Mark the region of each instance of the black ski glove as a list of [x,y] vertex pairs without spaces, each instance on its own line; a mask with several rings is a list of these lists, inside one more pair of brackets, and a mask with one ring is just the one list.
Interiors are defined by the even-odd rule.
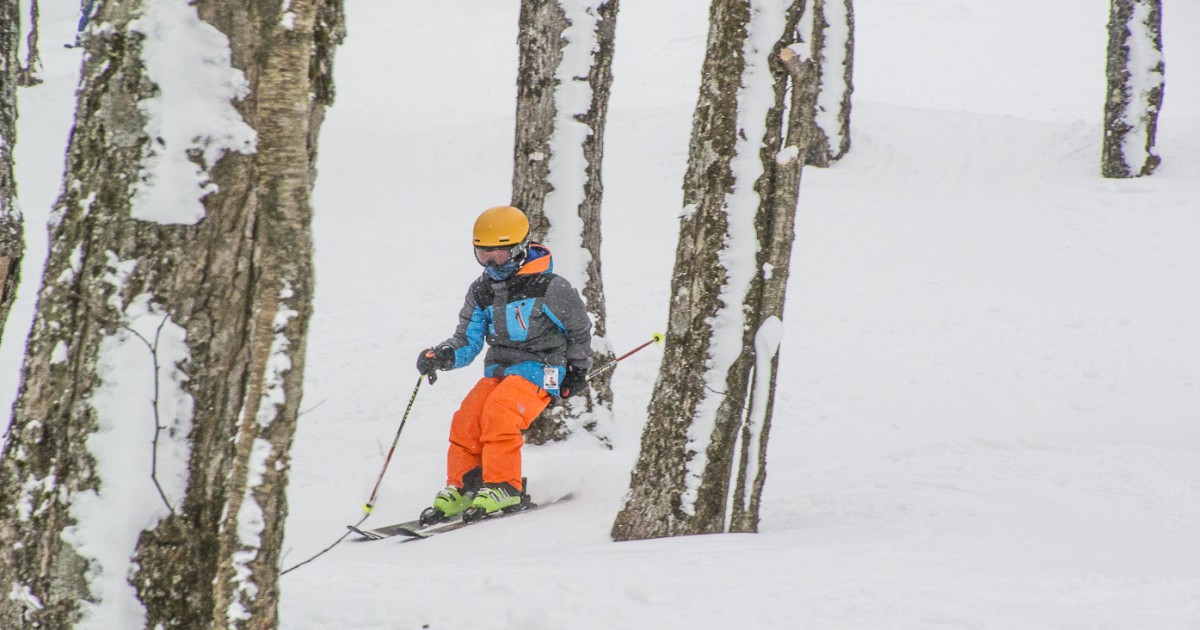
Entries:
[[455,354],[453,348],[446,343],[435,348],[429,348],[422,351],[419,356],[417,362],[417,368],[420,374],[425,375],[432,375],[438,370],[449,370],[453,368],[455,363]]
[[582,367],[568,366],[567,370],[559,389],[561,398],[568,398],[572,396],[583,392],[587,386],[586,375],[587,377],[587,369]]

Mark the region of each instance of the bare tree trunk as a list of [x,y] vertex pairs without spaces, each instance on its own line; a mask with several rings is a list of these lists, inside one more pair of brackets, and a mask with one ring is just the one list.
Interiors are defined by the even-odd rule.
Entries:
[[756,314],[757,324],[753,340],[755,362],[746,405],[742,412],[740,463],[736,473],[730,508],[729,531],[757,532],[762,491],[766,480],[766,458],[768,437],[774,408],[774,397],[778,367],[778,351],[782,336],[782,324],[794,231],[794,223],[803,164],[798,164],[799,147],[811,147],[817,132],[815,121],[819,89],[817,84],[818,66],[815,59],[801,60],[793,48],[783,48],[779,55],[791,78],[790,109],[784,134],[784,149],[776,155],[775,179],[769,202],[765,198],[759,216],[763,239],[763,250],[759,252],[758,263],[763,272],[756,277],[746,302],[749,311]]
[[22,215],[17,205],[17,188],[14,175],[13,153],[17,139],[17,110],[16,89],[22,73],[19,58],[20,18],[20,0],[0,0],[0,342],[3,338],[4,327],[17,291],[24,248]]
[[713,0],[709,36],[684,185],[685,204],[674,273],[665,355],[649,410],[639,458],[632,475],[629,498],[614,523],[612,536],[620,540],[727,531],[754,531],[765,470],[765,456],[798,189],[815,97],[813,62],[807,61],[803,83],[789,74],[778,54],[787,46],[791,55],[806,53],[796,33],[804,2]]
[[[299,408],[312,285],[309,199],[317,128],[330,99],[331,56],[343,33],[341,0],[214,0],[148,3],[109,1],[97,5],[95,19],[109,26],[84,39],[85,57],[64,186],[51,228],[51,245],[11,429],[0,469],[0,587],[18,596],[0,599],[0,626],[69,628],[80,622],[113,628],[268,628],[277,626],[277,580],[290,446]],[[177,76],[206,89],[181,93]],[[169,105],[182,96],[193,107],[184,113]]]
[[[600,261],[603,139],[612,74],[611,69],[618,0],[523,0],[520,19],[518,91],[514,153],[513,205],[529,214],[534,238],[545,242],[556,255],[555,271],[580,289],[592,320],[596,365],[615,357],[606,335],[606,313]],[[593,380],[588,393],[546,410],[526,435],[533,444],[562,439],[583,426],[607,444],[611,414],[611,371]]]
[[850,150],[850,127],[854,34],[853,0],[812,0],[812,32],[811,49],[817,72],[818,93],[815,120],[814,139],[809,148],[806,164],[821,167],[827,167],[845,155]]
[[1161,0],[1111,0],[1107,62],[1107,96],[1105,108],[1105,133],[1102,151],[1101,173],[1106,178],[1126,178],[1150,175],[1162,159],[1154,152],[1157,118],[1163,102],[1164,88],[1164,68],[1161,31]]

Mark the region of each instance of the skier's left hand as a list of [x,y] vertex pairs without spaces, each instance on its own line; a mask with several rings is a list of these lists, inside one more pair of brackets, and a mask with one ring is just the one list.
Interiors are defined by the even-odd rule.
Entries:
[[568,398],[582,392],[586,389],[587,385],[586,377],[588,369],[574,366],[569,366],[563,379],[559,389],[562,398]]

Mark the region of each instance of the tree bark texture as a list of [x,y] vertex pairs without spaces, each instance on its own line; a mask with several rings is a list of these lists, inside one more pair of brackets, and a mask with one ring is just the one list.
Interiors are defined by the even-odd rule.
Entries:
[[[12,423],[0,469],[0,587],[19,596],[0,599],[0,627],[69,628],[82,621],[128,628],[269,628],[277,626],[277,581],[290,447],[299,409],[312,290],[310,195],[317,134],[323,111],[331,102],[331,57],[344,32],[341,0],[203,0],[156,6],[187,11],[228,40],[231,66],[245,75],[245,97],[230,103],[256,136],[254,151],[226,153],[207,164],[203,149],[190,150],[191,160],[211,179],[202,218],[192,223],[157,222],[134,217],[135,187],[143,179],[147,152],[165,141],[148,135],[145,103],[163,91],[147,74],[145,19],[149,8],[137,0],[99,0],[93,19],[107,26],[84,38],[85,54],[64,185],[51,225],[51,244]],[[99,403],[114,386],[142,383],[143,376],[113,370],[107,350],[140,336],[155,372],[143,375],[154,397]],[[79,540],[125,516],[113,499],[134,496],[133,506],[158,505],[157,516],[136,527],[127,547],[80,546]],[[161,319],[157,333],[179,330],[187,356],[173,361],[163,355],[158,334],[135,330],[135,314]],[[187,449],[180,462],[181,489],[175,494],[161,477],[168,437],[183,441]],[[138,437],[116,447],[94,448],[106,435],[130,430],[148,414],[154,412]],[[159,392],[161,383],[187,397],[186,414],[171,416]],[[148,457],[155,466],[113,478],[102,473]]]
[[1107,94],[1105,108],[1105,133],[1102,147],[1101,172],[1106,178],[1128,178],[1150,175],[1162,160],[1154,151],[1158,115],[1163,103],[1164,89],[1164,69],[1161,29],[1161,0],[1111,0],[1108,30],[1107,71]]
[[818,93],[816,121],[813,132],[813,141],[808,150],[806,165],[827,167],[843,157],[850,150],[850,128],[854,35],[853,0],[812,0],[813,19],[811,49],[817,73]]
[[[523,0],[520,13],[519,62],[512,204],[528,213],[534,239],[545,242],[556,255],[556,271],[580,290],[593,323],[594,365],[599,365],[615,358],[606,334],[606,312],[600,260],[603,140],[612,75],[611,68],[619,0]],[[612,401],[611,370],[592,380],[587,392],[548,409],[528,430],[526,438],[533,443],[564,439],[582,426],[607,444]]]
[[17,205],[17,188],[14,173],[13,153],[17,139],[17,108],[16,89],[22,74],[19,58],[20,20],[20,0],[0,0],[0,342],[3,342],[3,330],[17,291],[24,248],[22,215]]
[[[754,340],[765,321],[782,316],[793,235],[793,224],[806,143],[810,142],[815,89],[812,61],[805,62],[807,79],[791,75],[778,55],[786,46],[793,55],[804,2],[755,3],[744,0],[713,0],[710,16],[710,29],[684,184],[685,204],[673,277],[665,355],[651,402],[627,502],[613,525],[613,539],[623,540],[726,531],[754,531],[765,470],[765,457],[777,355],[755,357]],[[748,41],[754,28],[765,29],[762,21],[754,23],[752,7],[760,17],[767,11],[777,11],[766,24],[780,24],[765,46]],[[757,124],[741,110],[765,95],[772,101]],[[738,88],[768,80],[766,95]],[[749,385],[757,365],[767,372],[753,391]],[[756,420],[747,413],[757,398],[762,412]],[[731,342],[736,357],[721,358]],[[736,237],[734,227],[754,232]],[[769,77],[751,77],[752,73],[769,72]],[[749,276],[737,268],[752,265]],[[746,202],[747,185],[754,189]]]

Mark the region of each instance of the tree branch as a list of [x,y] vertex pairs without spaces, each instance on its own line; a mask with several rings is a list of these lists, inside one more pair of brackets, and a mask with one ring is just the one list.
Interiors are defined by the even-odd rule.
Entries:
[[160,367],[158,355],[158,345],[161,337],[161,333],[169,318],[165,315],[157,328],[153,342],[149,341],[142,334],[122,322],[121,327],[129,331],[146,345],[151,354],[153,365],[154,383],[154,391],[152,401],[152,408],[155,426],[152,444],[151,479],[162,501],[169,511],[174,515],[175,509],[168,499],[157,477],[157,454],[161,432],[165,427],[161,424],[160,411],[160,392],[159,379]]

